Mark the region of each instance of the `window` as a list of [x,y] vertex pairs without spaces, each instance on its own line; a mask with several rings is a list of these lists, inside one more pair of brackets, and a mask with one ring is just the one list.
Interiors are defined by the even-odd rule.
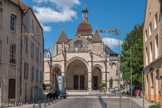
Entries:
[[42,61],[41,60],[41,51],[40,54],[40,66]]
[[11,15],[11,20],[10,29],[13,31],[17,30],[16,29],[16,16],[15,15]]
[[75,51],[79,51],[83,50],[83,42],[81,41],[76,41],[74,44]]
[[40,83],[42,83],[42,71],[40,71]]
[[38,68],[36,71],[36,81],[38,84]]
[[159,35],[155,36],[155,58],[158,58],[158,52],[159,54],[158,49],[158,36]]
[[158,25],[158,17],[156,12],[154,19],[154,28],[156,29]]
[[28,53],[28,37],[25,37],[25,51],[27,55]]
[[151,17],[151,8],[149,8],[149,14]]
[[36,56],[35,54],[36,60],[36,62],[39,63],[39,50],[40,49],[36,48],[36,54],[35,52]]
[[152,61],[152,41],[150,44],[150,64]]
[[34,81],[34,66],[32,66],[31,70],[32,68],[31,73],[31,81]]
[[31,92],[30,96],[31,102],[33,98],[33,91],[31,86],[31,90],[30,94]]
[[2,27],[2,9],[0,9],[0,27]]
[[25,62],[24,65],[24,79],[26,79],[27,81],[28,77],[28,63]]
[[146,67],[148,64],[148,49],[146,47]]
[[16,46],[12,44],[10,46],[10,63],[14,63],[15,65],[16,61]]
[[152,34],[152,23],[150,23],[149,28],[149,36],[153,35]]
[[31,41],[31,57],[34,58],[34,45]]
[[2,41],[0,41],[0,64],[2,61]]
[[32,19],[32,31],[34,34],[34,21]]
[[145,32],[145,43],[147,40],[147,29]]

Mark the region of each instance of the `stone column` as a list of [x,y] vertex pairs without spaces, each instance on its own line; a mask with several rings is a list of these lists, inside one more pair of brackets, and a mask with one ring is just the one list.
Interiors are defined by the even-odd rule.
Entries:
[[91,92],[92,90],[92,72],[88,72],[88,91]]

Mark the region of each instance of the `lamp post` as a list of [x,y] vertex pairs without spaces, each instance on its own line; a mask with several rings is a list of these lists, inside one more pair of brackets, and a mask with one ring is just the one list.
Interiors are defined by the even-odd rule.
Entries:
[[120,69],[120,33],[124,31],[119,29],[119,25],[118,24],[118,29],[111,29],[105,30],[101,30],[100,33],[108,33],[108,34],[112,33],[112,35],[118,36],[118,40],[119,52],[119,62],[118,66],[119,78],[118,84],[119,88],[119,97],[120,95],[119,104],[120,108],[121,108],[121,91],[120,87],[121,81],[120,74],[121,76]]

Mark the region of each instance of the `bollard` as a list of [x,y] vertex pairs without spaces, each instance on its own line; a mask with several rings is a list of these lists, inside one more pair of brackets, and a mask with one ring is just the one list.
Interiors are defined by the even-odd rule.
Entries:
[[53,97],[52,99],[52,105],[53,103]]
[[59,96],[59,102],[61,100],[61,96]]
[[35,108],[35,104],[33,102],[33,108]]
[[41,103],[39,99],[39,108],[41,108]]
[[48,97],[48,104],[50,107],[50,102]]
[[46,107],[46,98],[45,100],[44,107]]

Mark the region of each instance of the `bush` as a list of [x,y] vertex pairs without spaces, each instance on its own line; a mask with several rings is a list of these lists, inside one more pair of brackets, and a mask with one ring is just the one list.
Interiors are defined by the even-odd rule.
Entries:
[[153,106],[149,106],[149,108],[162,108],[158,105],[151,105]]
[[103,88],[101,87],[106,87],[106,83],[101,83],[100,82],[99,87]]
[[122,94],[123,95],[127,95],[127,93],[123,91]]

